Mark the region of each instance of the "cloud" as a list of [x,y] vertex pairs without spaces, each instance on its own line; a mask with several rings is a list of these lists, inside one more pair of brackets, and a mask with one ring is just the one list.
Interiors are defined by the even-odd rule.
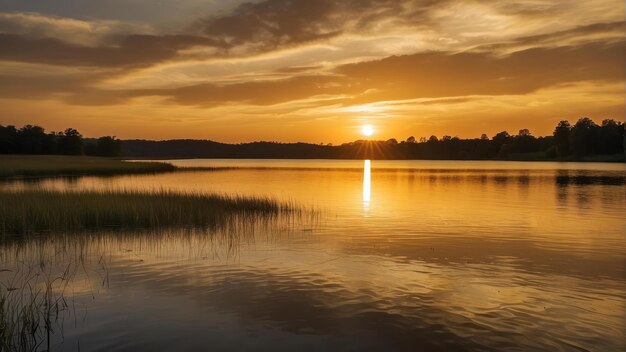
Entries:
[[109,45],[95,47],[73,44],[53,38],[32,38],[21,35],[11,34],[0,34],[0,60],[47,64],[51,65],[117,67],[136,67],[147,66],[174,58],[179,50],[197,45],[213,45],[214,42],[206,38],[184,35],[158,36],[148,35],[124,35],[111,38]]
[[597,41],[601,39],[605,41],[613,41],[623,38],[626,27],[626,21],[616,21],[618,22],[597,23],[569,28],[564,30],[528,36],[519,37],[507,42],[487,45],[482,45],[476,48],[476,50],[485,51],[494,51],[504,49],[511,51],[532,47],[562,46],[571,45],[575,43],[582,44],[580,43]]
[[153,34],[154,30],[150,25],[116,21],[93,20],[89,21],[30,13],[0,13],[0,33],[20,35],[29,38],[55,38],[62,41],[73,44],[93,46],[98,44],[104,37],[131,33],[136,34]]
[[169,97],[176,103],[186,105],[213,106],[235,102],[254,105],[271,105],[320,96],[336,96],[345,104],[361,104],[379,101],[469,96],[474,95],[505,95],[526,94],[544,88],[572,82],[593,81],[621,82],[624,76],[624,58],[625,40],[609,43],[597,42],[576,46],[545,48],[536,48],[519,51],[506,56],[499,56],[483,52],[465,52],[461,53],[435,52],[389,57],[384,59],[340,66],[329,75],[309,75],[279,80],[254,81],[220,85],[208,83],[173,89],[145,90],[128,91],[128,96],[155,95]]
[[184,59],[186,55],[178,55],[182,50],[200,47],[219,48],[215,55],[247,55],[286,46],[294,45],[331,38],[350,30],[364,27],[380,18],[400,13],[415,14],[416,10],[406,4],[426,4],[431,0],[351,0],[340,2],[329,0],[309,1],[267,0],[255,3],[245,3],[239,6],[229,15],[196,21],[195,25],[177,34],[160,34],[148,25],[139,25],[114,21],[87,21],[28,13],[0,13],[0,60],[61,65],[106,66],[149,66],[179,57]]
[[430,0],[350,0],[342,1],[328,0],[306,1],[280,0],[266,0],[255,3],[245,3],[237,7],[231,15],[198,21],[195,26],[207,36],[221,38],[232,46],[254,43],[263,48],[297,44],[335,37],[345,32],[374,27],[380,24],[380,20],[386,18],[402,20],[410,18],[418,24],[424,13],[438,2]]
[[[30,13],[0,13],[0,60],[58,65],[76,65],[98,67],[147,67],[168,62],[249,56],[276,50],[318,43],[328,43],[332,46],[350,46],[352,42],[337,43],[329,41],[345,37],[376,38],[381,43],[394,37],[393,47],[419,48],[415,44],[439,50],[464,50],[469,45],[486,44],[477,37],[496,38],[503,43],[501,36],[524,33],[530,29],[532,33],[537,33],[537,24],[527,25],[519,21],[528,21],[529,14],[548,13],[543,16],[557,16],[559,9],[568,14],[581,6],[563,5],[539,6],[535,2],[519,1],[507,8],[488,0],[465,3],[449,0],[440,1],[428,0],[321,0],[313,1],[291,0],[266,0],[240,4],[228,14],[208,17],[195,21],[193,25],[176,32],[162,33],[150,25],[108,20],[81,20]],[[527,42],[558,41],[558,35],[571,37],[584,30],[601,32],[607,24],[591,25],[587,28],[571,30],[571,25],[558,24],[547,28],[561,30],[552,35],[541,29],[540,33],[524,37]],[[473,18],[459,17],[459,5],[464,12],[475,14]],[[380,47],[369,42],[371,56]],[[495,26],[501,30],[493,31],[490,26]],[[405,43],[397,40],[406,36]],[[517,45],[528,45],[520,41]]]
[[83,76],[24,76],[0,74],[0,95],[4,98],[26,98],[30,99],[41,98],[48,98],[56,94],[69,93],[74,94],[86,88],[89,83],[94,81],[98,77],[93,75]]
[[519,51],[506,56],[497,56],[490,53],[478,52],[447,53],[443,52],[421,53],[350,65],[339,68],[339,72],[378,91],[363,96],[357,99],[365,101],[444,97],[471,95],[491,95],[524,94],[543,88],[565,83],[581,81],[624,81],[624,51],[626,41],[609,42],[597,42],[576,46],[545,48],[536,48]]

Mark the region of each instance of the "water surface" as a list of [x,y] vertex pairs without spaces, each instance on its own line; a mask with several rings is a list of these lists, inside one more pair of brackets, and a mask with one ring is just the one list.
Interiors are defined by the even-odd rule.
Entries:
[[238,237],[173,231],[157,234],[93,234],[87,237],[39,240],[4,245],[0,251],[1,267],[15,271],[0,273],[0,279],[8,280],[28,263],[46,262],[45,271],[53,274],[73,262],[81,263],[64,294],[71,298],[72,308],[63,318],[62,334],[54,334],[55,347],[65,350],[271,350],[503,350],[576,350],[610,351],[626,349],[626,166],[622,164],[390,161],[181,160],[172,162],[180,166],[234,167],[222,170],[105,178],[91,177],[4,182],[2,189],[49,188],[64,190],[94,189],[165,189],[179,191],[268,196],[318,210],[317,221],[286,224]]

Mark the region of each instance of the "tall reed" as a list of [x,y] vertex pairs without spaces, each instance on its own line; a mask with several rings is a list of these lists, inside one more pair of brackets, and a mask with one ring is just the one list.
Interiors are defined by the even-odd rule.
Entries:
[[176,193],[164,190],[148,191],[125,190],[119,191],[78,191],[24,190],[22,191],[0,191],[0,234],[9,235],[37,234],[46,232],[65,231],[73,232],[82,230],[112,228],[135,229],[155,229],[176,227],[193,228],[215,228],[233,226],[237,223],[267,220],[282,214],[298,212],[295,206],[260,197],[225,196],[194,193]]
[[57,276],[51,276],[43,261],[38,265],[20,264],[11,281],[7,282],[0,282],[0,351],[35,351],[44,350],[49,351],[51,347],[51,337],[58,330],[62,328],[59,319],[62,313],[68,309],[68,304],[65,298],[64,292],[73,273],[70,265],[61,273]]
[[69,176],[90,175],[109,175],[132,174],[153,173],[174,171],[178,169],[170,164],[162,162],[130,162],[112,158],[69,156],[0,156],[0,178],[13,177]]

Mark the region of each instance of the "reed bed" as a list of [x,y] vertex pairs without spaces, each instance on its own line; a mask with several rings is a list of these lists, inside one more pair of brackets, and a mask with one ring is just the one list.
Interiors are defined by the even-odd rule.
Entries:
[[51,351],[51,337],[62,328],[61,315],[69,308],[64,293],[72,273],[69,264],[64,272],[54,278],[47,270],[44,263],[37,265],[19,265],[20,269],[14,273],[12,282],[0,283],[0,351]]
[[[100,287],[108,287],[111,248],[131,253],[144,250],[151,254],[187,253],[191,258],[222,257],[235,256],[241,243],[253,243],[256,236],[288,236],[293,226],[309,225],[306,219],[315,220],[313,208],[311,218],[303,216],[310,213],[291,203],[280,203],[268,198],[213,195],[194,193],[175,193],[164,190],[146,192],[136,191],[90,191],[61,192],[49,190],[0,191],[0,232],[8,236],[6,241],[0,241],[3,249],[0,253],[0,351],[30,351],[55,349],[61,347],[65,319],[75,322],[83,313],[75,303],[76,295],[71,287],[76,280],[88,280],[92,296]],[[45,236],[30,236],[26,234],[50,234]],[[90,276],[97,266],[97,275]]]
[[170,164],[162,162],[130,162],[118,159],[110,158],[75,156],[2,156],[0,159],[0,178],[17,177],[71,176],[92,175],[100,175],[104,176],[130,174],[142,174],[177,171],[176,167]]
[[96,191],[88,190],[68,192],[61,192],[49,190],[24,190],[22,191],[0,191],[0,234],[5,235],[39,234],[49,232],[72,232],[94,229],[162,229],[174,227],[212,229],[234,226],[243,223],[254,223],[297,211],[296,207],[291,204],[280,203],[267,198],[213,195],[194,193],[176,193],[164,190],[148,191],[123,190],[119,191]]

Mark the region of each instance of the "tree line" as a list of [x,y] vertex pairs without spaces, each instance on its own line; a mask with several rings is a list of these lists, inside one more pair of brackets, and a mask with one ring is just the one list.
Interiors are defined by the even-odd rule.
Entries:
[[18,129],[12,126],[0,127],[0,153],[21,154],[51,154],[117,156],[153,158],[224,158],[333,159],[433,159],[456,160],[583,160],[597,156],[617,156],[608,160],[624,160],[624,123],[607,118],[598,124],[585,116],[572,125],[567,121],[559,122],[551,136],[535,136],[527,129],[522,129],[515,136],[504,130],[490,137],[485,134],[478,138],[465,139],[449,136],[438,137],[434,136],[417,138],[410,137],[402,141],[391,139],[384,141],[360,140],[335,146],[326,144],[259,142],[236,144],[228,144],[205,140],[170,140],[166,141],[126,140],[122,141],[110,136],[94,139],[84,139],[76,130],[71,128],[59,133],[46,133],[42,127],[28,125]]
[[422,137],[418,142],[414,137],[410,137],[402,144],[393,139],[385,142],[395,145],[406,144],[404,148],[411,158],[422,159],[479,159],[536,160],[548,159],[579,160],[598,155],[607,156],[611,155],[624,154],[624,123],[610,119],[605,119],[599,125],[587,117],[583,117],[573,125],[565,120],[559,122],[555,128],[552,136],[544,136],[536,137],[527,129],[520,130],[516,135],[512,135],[505,131],[499,132],[490,138],[485,134],[475,139],[460,139],[456,137],[445,136],[440,139],[434,135],[429,138]]
[[462,139],[450,136],[439,137],[435,136],[416,138],[412,136],[403,141],[392,139],[381,141],[360,140],[335,146],[327,144],[260,142],[237,144],[227,144],[205,140],[170,140],[166,141],[124,140],[122,146],[124,155],[134,157],[154,158],[161,157],[184,158],[270,158],[293,159],[431,159],[468,160],[583,160],[589,157],[600,156],[612,156],[606,160],[624,160],[624,124],[611,119],[603,120],[599,125],[589,118],[582,118],[573,125],[566,121],[562,121],[556,126],[553,135],[536,137],[527,129],[520,130],[515,136],[505,131],[499,132],[490,138],[485,134],[478,138],[470,139]]
[[11,125],[7,126],[0,125],[0,154],[30,154],[59,155],[81,155],[104,156],[121,156],[122,150],[121,141],[111,136],[106,136],[98,138],[84,138],[75,128],[68,128],[61,132],[46,132],[43,127],[31,125],[26,125],[20,128]]

